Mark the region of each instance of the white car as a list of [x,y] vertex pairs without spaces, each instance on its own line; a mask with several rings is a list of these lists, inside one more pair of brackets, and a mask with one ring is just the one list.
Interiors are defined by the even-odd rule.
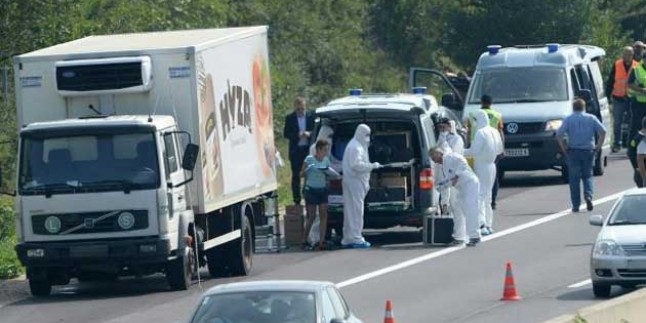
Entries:
[[257,281],[226,284],[217,286],[210,289],[205,293],[191,319],[190,323],[326,323],[362,323],[352,313],[343,297],[333,283],[314,281]]
[[629,288],[646,283],[646,189],[636,189],[625,193],[614,205],[605,221],[601,215],[592,215],[589,220],[591,225],[602,226],[592,251],[590,271],[595,297],[609,297],[612,285],[618,285]]

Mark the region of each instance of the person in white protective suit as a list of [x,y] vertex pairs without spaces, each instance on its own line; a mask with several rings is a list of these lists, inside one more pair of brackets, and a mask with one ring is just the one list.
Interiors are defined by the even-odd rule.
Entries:
[[342,245],[347,248],[370,248],[370,243],[365,240],[362,235],[364,220],[364,201],[369,189],[369,182],[371,171],[382,166],[378,163],[372,163],[369,161],[368,148],[370,141],[371,128],[364,124],[360,124],[356,129],[353,139],[348,144],[344,152],[342,163],[343,177],[342,183],[343,193],[343,209],[344,217]]
[[503,145],[502,140],[498,131],[489,125],[489,118],[485,111],[475,110],[477,132],[470,148],[465,150],[464,155],[474,157],[474,170],[480,182],[480,193],[479,197],[480,209],[480,217],[481,225],[483,225],[482,234],[487,235],[493,233],[492,227],[493,223],[493,210],[491,206],[492,198],[492,190],[496,176],[496,168],[495,163],[498,156],[503,153]]
[[[327,125],[323,125],[320,129],[314,144],[311,145],[309,151],[309,155],[315,156],[316,152],[315,143],[320,140],[324,140],[328,142],[329,151],[332,151],[332,137],[334,133],[333,129]],[[308,243],[312,246],[317,245],[320,241],[320,218],[317,216],[308,235]],[[331,162],[331,166],[335,171],[339,171],[336,166],[339,162],[330,154],[328,156]]]
[[[456,245],[465,243],[467,238],[466,233],[465,218],[461,207],[459,207],[458,195],[459,193],[456,188],[447,185],[440,189],[440,201],[441,209],[443,214],[452,214],[454,223],[453,236],[453,240],[452,244]],[[438,146],[443,147],[445,153],[451,152],[462,155],[464,150],[464,142],[461,136],[457,134],[456,126],[454,121],[447,118],[442,118],[438,123],[438,127],[440,131]],[[443,165],[439,164],[434,164],[437,166],[434,173],[436,176],[436,183],[444,179]]]
[[479,203],[478,199],[479,191],[479,182],[477,177],[468,165],[467,161],[463,156],[453,152],[447,152],[441,147],[434,147],[429,151],[429,155],[435,164],[442,164],[443,177],[445,178],[437,184],[440,189],[445,186],[449,186],[455,188],[456,192],[456,199],[455,208],[460,210],[464,216],[466,227],[466,234],[469,238],[468,246],[475,246],[480,242],[481,236],[479,228]]

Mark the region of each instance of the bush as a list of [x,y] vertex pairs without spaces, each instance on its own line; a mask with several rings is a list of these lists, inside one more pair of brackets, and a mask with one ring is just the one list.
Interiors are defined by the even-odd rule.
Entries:
[[8,279],[16,277],[23,272],[23,268],[17,258],[14,248],[17,242],[17,239],[15,233],[15,215],[10,203],[10,199],[0,199],[0,279]]

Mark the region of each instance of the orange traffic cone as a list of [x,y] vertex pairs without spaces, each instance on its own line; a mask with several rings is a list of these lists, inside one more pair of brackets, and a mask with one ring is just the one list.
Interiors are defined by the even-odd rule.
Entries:
[[515,282],[512,271],[512,266],[510,262],[506,262],[506,275],[504,285],[503,298],[502,296],[501,300],[506,301],[514,301],[521,300],[521,297],[517,293],[515,285]]
[[386,307],[385,314],[384,323],[395,323],[395,321],[392,308],[392,302],[389,300],[388,299],[386,303]]

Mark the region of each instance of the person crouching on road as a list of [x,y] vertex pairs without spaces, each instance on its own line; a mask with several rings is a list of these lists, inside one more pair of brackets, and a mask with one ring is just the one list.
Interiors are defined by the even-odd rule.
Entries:
[[369,181],[372,170],[382,167],[379,163],[370,163],[368,153],[368,148],[370,141],[371,130],[366,124],[360,124],[356,129],[353,139],[348,144],[344,152],[342,163],[343,175],[342,185],[343,193],[343,210],[344,216],[342,245],[346,248],[368,248],[372,245],[363,238],[362,233],[364,222],[364,204],[365,198],[369,190]]
[[480,190],[479,199],[481,219],[483,225],[482,234],[487,235],[492,234],[493,219],[492,198],[492,191],[496,177],[496,159],[503,151],[502,141],[498,131],[489,125],[489,118],[486,112],[478,109],[475,113],[477,131],[474,137],[471,147],[465,150],[465,156],[473,156],[474,160],[474,169],[480,184]]
[[[573,113],[569,116],[565,118],[561,126],[557,132],[557,138],[560,149],[567,159],[567,164],[569,175],[569,180],[572,208],[572,212],[579,212],[580,200],[581,196],[580,189],[580,182],[583,181],[584,193],[584,198],[587,210],[592,212],[593,208],[592,198],[593,196],[593,169],[595,156],[601,149],[605,139],[606,133],[606,129],[596,117],[585,112],[586,102],[581,99],[576,99],[573,104]],[[564,139],[565,134],[568,136],[568,142],[566,146]],[[595,145],[595,135],[598,139]]]
[[328,152],[329,144],[327,140],[320,139],[315,143],[315,154],[310,154],[305,158],[301,172],[301,176],[305,178],[304,193],[306,205],[307,219],[306,227],[303,233],[303,246],[307,246],[307,237],[317,216],[317,208],[320,222],[319,229],[319,250],[323,250],[326,248],[325,243],[325,237],[327,224],[328,192],[327,179],[324,171],[330,167],[330,161],[328,157]]
[[429,150],[429,155],[433,162],[442,165],[443,177],[445,178],[442,182],[438,183],[439,187],[446,185],[456,188],[457,194],[457,202],[455,206],[460,208],[465,217],[466,227],[466,232],[469,238],[468,246],[475,246],[481,241],[481,234],[479,228],[479,207],[478,203],[479,187],[479,183],[478,179],[469,166],[465,158],[461,155],[451,152],[446,152],[442,147],[434,147]]
[[[642,176],[641,170],[637,160],[638,158],[638,154],[644,154],[644,144],[646,136],[646,117],[643,118],[641,123],[642,127],[637,133],[631,140],[628,146],[627,155],[632,166],[634,171],[633,179],[637,187],[642,188],[644,183]],[[641,152],[638,151],[641,146]]]

